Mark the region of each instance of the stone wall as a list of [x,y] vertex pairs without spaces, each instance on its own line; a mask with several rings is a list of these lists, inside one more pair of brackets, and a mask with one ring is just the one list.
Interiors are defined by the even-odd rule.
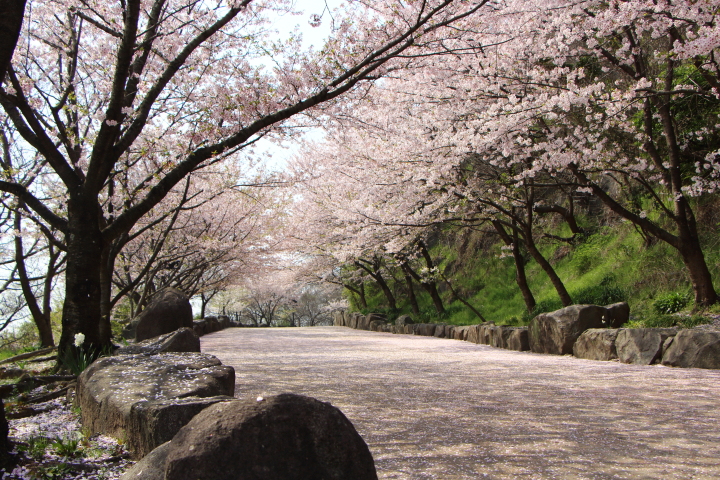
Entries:
[[659,364],[678,367],[720,369],[720,331],[707,326],[684,330],[672,328],[617,328],[629,319],[629,307],[624,303],[606,306],[576,305],[540,315],[532,320],[529,327],[516,327],[497,325],[493,322],[464,326],[416,323],[407,315],[402,315],[394,322],[390,322],[386,316],[372,313],[365,316],[357,312],[335,311],[333,317],[333,325],[371,331],[425,336],[461,340],[511,350],[551,354],[570,355],[590,360],[619,361],[625,363],[642,365]]

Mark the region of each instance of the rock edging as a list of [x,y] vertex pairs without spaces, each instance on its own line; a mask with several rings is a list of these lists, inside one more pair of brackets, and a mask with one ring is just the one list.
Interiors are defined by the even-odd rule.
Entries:
[[643,365],[658,364],[688,368],[720,369],[720,331],[700,327],[684,330],[672,328],[618,328],[628,321],[630,311],[627,303],[622,302],[603,307],[594,305],[575,305],[552,312],[541,314],[534,318],[528,327],[516,327],[497,325],[493,322],[464,326],[414,323],[408,315],[401,315],[393,325],[384,316],[377,314],[363,315],[357,312],[337,311],[333,313],[333,325],[371,331],[417,335],[460,340],[511,350],[550,354],[571,355],[588,360],[617,361],[625,363]]

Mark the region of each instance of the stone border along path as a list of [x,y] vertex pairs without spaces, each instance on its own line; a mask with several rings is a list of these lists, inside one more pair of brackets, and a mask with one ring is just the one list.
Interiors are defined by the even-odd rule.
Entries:
[[720,371],[633,365],[503,350],[456,340],[360,331],[342,327],[229,329],[202,337],[202,351],[217,356],[223,363],[236,369],[236,398],[256,397],[288,392],[308,395],[340,407],[369,445],[380,479],[424,480],[501,479],[720,479]]

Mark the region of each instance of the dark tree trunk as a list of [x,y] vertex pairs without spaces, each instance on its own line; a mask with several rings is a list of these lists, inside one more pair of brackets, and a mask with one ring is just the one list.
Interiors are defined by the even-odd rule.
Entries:
[[2,85],[9,66],[21,31],[24,15],[26,0],[2,0],[0,7],[0,85]]
[[536,301],[527,281],[525,266],[525,259],[521,252],[518,232],[514,230],[513,235],[512,251],[516,267],[516,282],[518,285],[524,300],[528,312],[532,313],[536,305]]
[[202,292],[200,295],[201,302],[200,309],[200,318],[203,319],[205,318],[205,314],[207,303],[208,303],[210,299],[208,297],[207,300],[205,296]]
[[[434,281],[425,281],[420,283],[423,288],[427,291],[431,298],[436,309],[437,313],[441,314],[445,312],[444,305],[437,289],[437,283]],[[417,243],[421,253],[426,263],[427,268],[430,272],[436,268],[427,249],[423,241]]]
[[361,282],[357,288],[347,284],[342,283],[343,287],[352,293],[356,295],[360,303],[361,308],[367,309],[367,304],[364,287],[364,283]]
[[675,235],[647,219],[628,210],[593,183],[574,164],[569,167],[581,184],[590,186],[597,197],[614,212],[635,224],[644,231],[669,244],[679,252],[690,277],[694,292],[696,304],[700,306],[709,306],[718,302],[718,296],[712,281],[712,276],[708,268],[700,243],[693,212],[681,192],[677,194],[679,198],[675,201],[675,212],[667,212],[678,229],[680,235]]
[[[390,288],[382,275],[378,262],[372,263],[365,260],[355,262],[356,266],[360,267],[372,277],[380,287],[384,294],[388,302],[390,309],[397,311],[396,300]],[[360,262],[364,262],[369,264],[373,267],[371,268]]]
[[569,198],[569,208],[565,208],[559,205],[538,205],[534,206],[534,211],[541,214],[552,213],[556,213],[562,216],[567,223],[572,233],[575,235],[581,234],[583,232],[577,223],[574,214],[574,203],[571,196]]
[[548,276],[550,280],[557,292],[563,306],[568,306],[573,304],[572,300],[564,284],[557,274],[552,266],[538,249],[535,243],[532,230],[533,220],[534,188],[531,183],[528,188],[527,201],[525,209],[525,218],[522,224],[523,239],[527,248],[528,252]]
[[420,312],[416,296],[414,290],[412,275],[407,271],[409,267],[405,263],[401,263],[401,268],[403,272],[408,292],[408,297],[411,307],[412,311],[414,315],[419,316]]
[[684,240],[679,250],[684,263],[688,271],[693,287],[695,298],[695,303],[700,306],[709,306],[714,304],[718,301],[718,297],[712,282],[712,276],[710,272],[698,239],[696,237],[682,240]]
[[516,282],[521,292],[528,312],[530,313],[534,310],[536,303],[534,296],[528,284],[525,269],[525,259],[521,252],[518,231],[514,228],[512,238],[506,231],[502,224],[499,221],[495,220],[491,222],[505,244],[512,247],[512,251],[516,270]]
[[361,282],[358,288],[357,292],[362,308],[366,309],[368,308],[366,296],[365,291],[365,283]]
[[532,241],[528,242],[526,238],[526,246],[530,254],[548,276],[551,282],[556,290],[561,301],[564,306],[572,305],[572,300],[562,281],[557,274],[552,266],[537,248]]
[[68,204],[68,233],[66,237],[67,248],[66,289],[63,311],[62,326],[63,326],[59,349],[59,358],[69,351],[74,343],[76,334],[82,332],[85,336],[85,348],[99,351],[110,344],[110,325],[107,317],[103,318],[101,305],[102,301],[101,289],[104,254],[104,246],[99,224],[99,206],[93,199],[87,200],[81,195],[71,195]]
[[[22,240],[21,236],[15,236],[15,261],[23,295],[29,311],[37,328],[41,347],[51,347],[55,345],[52,333],[50,319],[46,312],[43,312],[38,303],[35,294],[32,290],[26,269]],[[22,204],[20,203],[15,213],[15,228],[18,233],[21,233],[22,223],[22,217],[20,211]]]
[[371,276],[378,284],[383,292],[388,302],[389,308],[393,310],[397,310],[396,301],[395,297],[381,273],[378,271]]

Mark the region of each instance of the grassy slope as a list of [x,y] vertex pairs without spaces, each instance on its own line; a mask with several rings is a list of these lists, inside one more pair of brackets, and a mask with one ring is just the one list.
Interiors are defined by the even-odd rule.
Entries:
[[[574,245],[548,240],[541,241],[542,252],[552,263],[576,303],[593,303],[604,304],[626,299],[631,307],[631,314],[641,325],[646,318],[648,325],[659,321],[652,307],[655,301],[667,293],[676,292],[690,297],[692,291],[687,274],[679,257],[672,248],[660,242],[648,247],[630,223],[615,222],[610,226],[593,226],[593,233]],[[526,311],[521,294],[515,282],[515,269],[512,257],[501,258],[501,243],[493,243],[498,237],[490,237],[479,232],[445,232],[432,248],[433,257],[439,260],[441,269],[467,301],[480,310],[484,317],[499,324],[526,325],[532,316]],[[416,289],[422,313],[420,320],[463,325],[480,322],[479,318],[459,301],[452,301],[452,294],[441,283],[440,287],[447,310],[445,315],[436,314],[429,299],[420,289]],[[534,261],[530,260],[526,266],[528,279],[538,305],[535,313],[554,310],[561,307],[556,293],[545,274]],[[707,231],[705,237],[705,254],[715,281],[716,288],[720,289],[720,242],[715,231]],[[369,308],[365,311],[385,311],[385,302],[380,291],[371,287],[368,291]],[[411,313],[398,275],[396,288],[400,313]],[[552,226],[553,234],[561,236],[571,236],[565,224]]]

